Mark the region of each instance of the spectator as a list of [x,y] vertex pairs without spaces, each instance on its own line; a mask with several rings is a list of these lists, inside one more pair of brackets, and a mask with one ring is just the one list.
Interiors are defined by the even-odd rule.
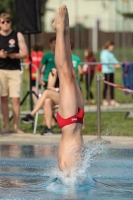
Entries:
[[[103,64],[102,65],[102,72],[106,81],[108,81],[112,83],[114,83],[114,76],[115,68],[118,68],[122,66],[120,65],[118,60],[117,60],[112,52],[114,49],[115,45],[113,41],[107,41],[103,47],[103,49],[100,54],[100,59]],[[113,86],[109,86],[106,84],[104,84],[103,95],[103,105],[106,106],[110,105],[115,106],[120,105],[115,101],[114,92],[114,88]],[[109,87],[110,91],[109,89],[110,93],[110,101],[108,101],[107,96],[107,91]]]
[[[72,63],[74,68],[74,72],[75,71],[78,82],[79,87],[81,88],[80,83],[80,76],[78,76],[83,74],[83,71],[81,65],[81,61],[79,57],[72,53]],[[74,48],[74,44],[73,40],[70,40],[71,46],[71,50],[75,49]]]
[[[31,53],[29,58],[28,56],[25,61],[26,63],[30,63],[30,59],[31,57],[31,81],[32,91],[34,91],[35,93],[36,89],[36,79],[38,71],[36,71],[36,67],[37,68],[39,69],[42,58],[44,54],[44,52],[42,50],[42,46],[38,43],[36,43],[33,47],[33,51]],[[33,96],[34,104],[36,101],[36,97],[33,93],[32,98]],[[28,67],[25,68],[29,69],[29,65]],[[39,87],[40,89],[40,86]]]
[[52,84],[50,85],[49,83],[49,85],[48,89],[44,90],[43,94],[41,96],[38,100],[36,104],[34,109],[32,110],[30,114],[26,115],[22,120],[25,124],[31,123],[33,122],[33,118],[38,110],[40,109],[43,104],[44,106],[44,112],[45,124],[43,132],[42,131],[41,135],[51,135],[53,133],[52,126],[53,110],[53,106],[58,105],[59,103],[59,88],[56,88],[52,86],[53,83],[54,86],[55,84],[55,77],[51,74],[54,73],[56,73],[55,69],[49,76],[50,80],[53,77],[53,80],[48,81]]
[[[88,63],[84,64],[83,68],[83,72],[85,75],[85,81],[86,93],[86,97],[85,104],[87,104],[90,97],[91,101],[91,104],[95,104],[95,100],[92,92],[91,89],[92,82],[94,78],[95,71],[95,67],[96,67],[94,63],[94,65],[86,64]],[[84,62],[88,62],[95,63],[96,61],[96,60],[91,49],[86,49],[84,52]]]
[[[50,48],[50,52],[45,53],[45,54],[42,59],[40,67],[40,77],[39,75],[40,80],[40,84],[44,86],[46,88],[47,88],[48,82],[48,78],[50,71],[54,68],[56,68],[54,58],[55,54],[54,56],[55,52],[55,47],[56,37],[54,36],[55,37],[51,37],[49,42]],[[43,79],[42,81],[41,74],[42,68],[45,64],[44,76],[43,74]]]
[[9,133],[10,131],[9,117],[8,100],[8,94],[11,99],[12,99],[13,109],[13,113],[14,123],[13,128],[15,133],[23,133],[18,127],[19,118],[20,110],[20,92],[21,82],[20,63],[20,59],[22,59],[26,57],[28,53],[27,47],[23,36],[20,32],[16,32],[12,29],[11,25],[12,25],[11,21],[11,17],[10,15],[6,13],[2,13],[0,16],[0,80],[2,88],[1,94],[2,110],[5,126],[2,132],[0,133]]
[[[59,85],[59,81],[58,77],[57,70],[56,68],[53,68],[49,74],[48,81],[47,89],[48,87],[48,89],[52,88],[55,92],[55,88],[54,90],[55,87],[58,92]],[[48,109],[52,114],[52,108],[53,110],[54,103],[51,103],[51,108],[49,105],[48,106],[46,102],[44,102],[44,119],[43,124],[45,124],[46,126],[44,126],[44,128],[43,133],[47,132],[47,128],[49,127],[51,129],[53,125],[54,127],[55,121],[55,117],[52,118],[52,122],[48,123],[49,125],[47,126],[46,123],[47,125],[47,121],[49,121],[49,120],[45,111],[46,111],[46,109],[48,114]],[[50,109],[48,108],[49,106],[50,108]]]

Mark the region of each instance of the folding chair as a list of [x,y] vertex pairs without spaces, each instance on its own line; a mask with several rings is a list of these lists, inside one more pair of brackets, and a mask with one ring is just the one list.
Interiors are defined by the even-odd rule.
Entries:
[[[38,111],[35,116],[34,126],[33,133],[34,135],[36,132],[38,122],[38,119],[39,111]],[[56,117],[56,113],[58,109],[59,105],[55,105],[54,107],[53,105],[53,117],[57,123]],[[42,113],[41,112],[41,114],[42,114]]]

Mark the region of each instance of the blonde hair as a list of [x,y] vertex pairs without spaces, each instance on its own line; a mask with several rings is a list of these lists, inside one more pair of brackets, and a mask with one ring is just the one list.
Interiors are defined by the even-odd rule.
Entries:
[[7,13],[1,13],[0,16],[0,20],[2,17],[2,19],[11,21],[11,15]]

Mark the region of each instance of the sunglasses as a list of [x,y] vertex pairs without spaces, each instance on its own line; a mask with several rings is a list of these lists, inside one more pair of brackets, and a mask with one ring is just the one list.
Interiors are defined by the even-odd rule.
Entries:
[[6,21],[2,21],[1,23],[3,24],[8,23],[9,25],[10,21],[8,20]]

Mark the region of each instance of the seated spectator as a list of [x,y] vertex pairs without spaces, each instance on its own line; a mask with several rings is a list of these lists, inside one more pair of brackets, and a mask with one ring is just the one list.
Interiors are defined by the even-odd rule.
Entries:
[[52,87],[59,88],[59,81],[58,77],[57,70],[56,68],[53,68],[49,74],[48,80],[48,84],[47,87],[48,88]]
[[22,121],[26,124],[31,123],[33,122],[33,118],[38,110],[40,109],[43,104],[44,106],[44,114],[45,124],[43,132],[42,131],[41,135],[49,135],[53,133],[52,128],[53,109],[53,105],[54,106],[59,104],[59,87],[57,87],[58,81],[57,74],[57,70],[55,69],[53,69],[50,73],[49,75],[48,88],[46,89],[38,100],[36,104],[34,109],[32,110],[30,114],[26,115],[26,117],[22,118]]
[[[47,88],[50,88],[48,89],[53,88],[59,88],[59,78],[58,77],[56,68],[53,68],[49,74],[48,83]],[[55,124],[55,118],[52,118],[52,121],[51,126]],[[45,112],[44,113],[44,118],[43,123],[44,125],[46,120],[45,113]],[[45,111],[45,107],[48,105],[44,104],[44,111]]]
[[[30,55],[30,56],[26,58],[25,62],[28,63],[30,63],[30,58],[31,60],[31,81],[32,91],[34,91],[35,93],[36,89],[36,84],[37,72],[39,76],[39,74],[36,70],[37,67],[39,69],[42,58],[44,54],[44,52],[42,50],[42,46],[38,43],[37,43],[33,46],[33,50]],[[36,97],[34,94],[32,95],[34,103],[36,102]],[[25,68],[29,69],[29,65],[28,67]],[[39,87],[40,89],[40,86]]]
[[[91,87],[95,72],[95,67],[97,66],[93,65],[90,65],[86,63],[87,64],[84,64],[83,68],[83,72],[85,76],[85,80],[86,92],[86,97],[85,104],[88,103],[89,98],[91,99],[91,103],[94,104],[95,102],[95,100],[93,94],[91,90]],[[94,63],[96,62],[96,58],[95,60],[93,53],[91,49],[86,49],[84,52],[84,62],[89,62]]]
[[[54,59],[55,53],[55,47],[56,37],[54,36],[55,37],[51,37],[49,42],[50,50],[49,52],[46,52],[42,59],[39,70],[39,81],[42,86],[44,86],[44,88],[47,88],[48,84],[48,80],[49,74],[53,68],[56,68]],[[41,75],[42,67],[45,66],[43,77],[43,81]]]

